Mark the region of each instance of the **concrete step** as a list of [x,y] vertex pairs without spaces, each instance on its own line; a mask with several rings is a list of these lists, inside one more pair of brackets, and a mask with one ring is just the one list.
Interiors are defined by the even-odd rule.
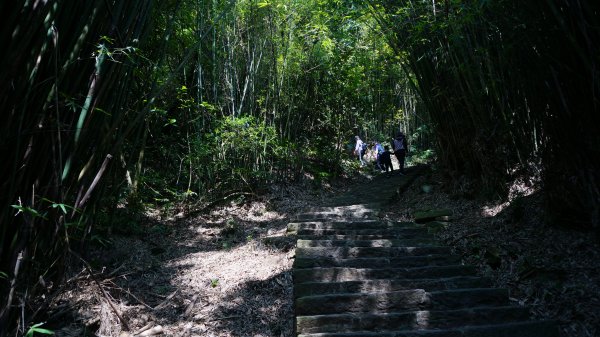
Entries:
[[409,256],[386,258],[382,257],[370,258],[359,258],[341,259],[330,257],[296,257],[294,264],[294,268],[301,269],[306,268],[329,267],[375,268],[396,268],[415,267],[431,265],[431,266],[450,265],[456,265],[461,263],[461,257],[454,255],[446,255],[436,254],[434,255]]
[[440,246],[430,245],[432,246],[408,247],[303,247],[296,248],[295,252],[296,258],[305,257],[328,257],[341,259],[356,258],[381,257],[387,257],[418,256],[444,254],[450,255],[451,251],[449,247],[445,246]]
[[380,204],[356,204],[352,205],[317,207],[310,207],[301,212],[294,217],[299,220],[329,218],[360,218],[372,216],[376,216],[380,212],[381,206]]
[[460,328],[455,328],[439,330],[412,330],[394,331],[372,332],[350,332],[303,334],[299,334],[298,337],[559,337],[559,331],[556,323],[551,321],[528,321],[524,322],[519,322],[478,326],[467,326]]
[[297,316],[320,315],[346,313],[374,313],[397,312],[412,310],[440,310],[487,306],[505,306],[509,304],[507,290],[494,288],[479,288],[477,289],[461,289],[427,292],[422,289],[416,289],[382,293],[365,293],[322,295],[302,297],[296,299],[295,311]]
[[414,234],[395,233],[383,234],[372,234],[366,235],[350,233],[344,233],[347,231],[338,231],[338,234],[320,235],[298,235],[295,237],[299,240],[337,240],[356,241],[379,240],[392,240],[415,239],[424,239],[433,240],[434,236],[426,232],[422,232]]
[[312,211],[299,213],[295,215],[294,219],[302,221],[306,220],[317,219],[331,219],[346,218],[357,219],[373,217],[377,217],[380,212],[372,209],[359,209],[355,210],[351,209],[336,209],[338,210],[322,211]]
[[300,229],[326,229],[343,230],[341,229],[350,230],[375,229],[391,229],[414,228],[426,228],[426,226],[407,222],[398,222],[384,221],[371,219],[353,220],[355,221],[341,220],[342,219],[336,221],[328,220],[297,222],[290,222],[287,228],[288,232],[295,233]]
[[432,238],[414,238],[412,239],[395,239],[391,240],[389,239],[367,240],[297,240],[297,248],[316,247],[406,247],[426,245],[431,245],[438,242]]
[[396,236],[403,237],[413,237],[423,235],[430,235],[426,227],[399,227],[397,228],[387,228],[383,229],[379,228],[355,228],[351,229],[345,228],[340,229],[330,228],[300,228],[295,232],[299,239],[302,236],[316,236],[339,235],[359,236],[376,235]]
[[525,307],[509,306],[499,307],[477,307],[452,310],[414,311],[397,313],[365,314],[341,314],[306,316],[298,316],[296,322],[297,332],[301,334],[335,332],[370,331],[374,332],[379,331],[441,329],[453,328],[468,325],[486,325],[528,320],[529,316],[529,309]]
[[411,268],[393,268],[371,269],[366,268],[362,269],[352,268],[319,268],[293,269],[293,278],[295,284],[310,282],[335,282],[354,281],[384,279],[420,279],[445,278],[459,276],[475,276],[476,269],[472,266],[455,265],[453,266],[431,266]]
[[353,293],[365,293],[388,292],[416,289],[422,289],[426,291],[432,291],[471,288],[480,288],[491,287],[492,283],[489,278],[470,276],[459,276],[455,277],[428,279],[391,279],[369,280],[363,280],[339,282],[310,282],[294,284],[294,297],[299,297],[330,294]]
[[321,212],[328,212],[332,213],[341,212],[358,212],[373,211],[381,209],[382,205],[381,203],[364,203],[360,202],[362,203],[357,203],[349,205],[331,206],[311,206],[304,209],[302,213]]
[[543,337],[559,337],[556,324],[545,322],[527,322],[527,308],[509,306],[507,290],[491,288],[490,278],[476,277],[476,269],[472,266],[460,265],[460,258],[451,254],[451,249],[435,241],[429,233],[432,229],[430,225],[388,221],[381,218],[381,205],[360,204],[366,200],[386,205],[402,186],[407,186],[417,174],[378,179],[374,178],[369,184],[362,184],[337,197],[326,201],[327,206],[307,209],[288,225],[288,234],[296,235],[297,244],[293,275],[297,330],[297,336],[310,337]]

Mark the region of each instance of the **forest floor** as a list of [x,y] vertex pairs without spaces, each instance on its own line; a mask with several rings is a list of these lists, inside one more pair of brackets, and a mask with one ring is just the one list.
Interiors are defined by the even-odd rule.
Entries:
[[[59,295],[53,301],[47,327],[55,330],[57,336],[241,336],[293,336],[293,319],[291,270],[294,254],[294,240],[285,236],[286,226],[292,216],[305,207],[319,205],[332,196],[346,191],[351,185],[368,183],[368,177],[363,176],[328,185],[316,186],[309,176],[303,184],[272,187],[268,195],[249,201],[238,200],[204,214],[186,218],[181,214],[150,212],[137,220],[141,229],[137,234],[115,235],[87,255],[90,266],[74,271]],[[511,300],[530,307],[535,318],[559,320],[564,337],[600,336],[600,248],[593,234],[543,227],[540,194],[526,188],[513,205],[488,203],[456,197],[448,193],[436,173],[419,177],[383,214],[390,220],[410,220],[413,210],[449,208],[456,214],[451,223],[436,234],[446,243],[454,247],[467,264],[477,265],[481,274],[492,277],[496,284],[510,289]]]

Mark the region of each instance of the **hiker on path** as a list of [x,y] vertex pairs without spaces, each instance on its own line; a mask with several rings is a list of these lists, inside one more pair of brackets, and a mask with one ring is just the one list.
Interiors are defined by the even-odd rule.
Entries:
[[360,162],[361,163],[361,167],[366,165],[366,164],[363,159],[363,156],[366,149],[366,143],[363,142],[358,135],[356,137],[355,135],[356,142],[354,152],[355,155],[357,155]]
[[394,151],[394,155],[395,155],[399,163],[400,168],[399,168],[401,176],[405,174],[404,168],[406,155],[408,151],[408,146],[406,136],[400,131],[393,140],[392,143]]
[[392,173],[393,171],[393,167],[391,159],[391,154],[392,154],[389,150],[389,146],[386,145],[384,148],[384,152],[380,155],[380,160],[382,168],[386,173],[390,168]]
[[384,152],[385,151],[383,146],[377,141],[375,141],[375,145],[376,161],[376,166],[379,170],[384,171],[384,167],[382,162],[381,160],[381,156]]

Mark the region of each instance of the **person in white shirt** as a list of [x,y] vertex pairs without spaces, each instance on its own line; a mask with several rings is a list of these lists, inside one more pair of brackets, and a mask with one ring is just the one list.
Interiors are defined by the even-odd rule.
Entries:
[[365,145],[364,147],[364,142],[362,141],[358,135],[356,137],[355,135],[356,142],[354,151],[355,155],[357,155],[359,160],[361,164],[361,167],[366,165],[365,160],[364,162],[363,157],[366,147]]

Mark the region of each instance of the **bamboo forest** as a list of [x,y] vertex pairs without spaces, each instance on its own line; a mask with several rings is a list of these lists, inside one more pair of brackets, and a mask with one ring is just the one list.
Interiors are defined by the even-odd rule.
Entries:
[[217,0],[14,0],[1,2],[0,109],[0,336],[301,336],[305,337],[396,336],[600,336],[600,97],[600,2],[588,0]]

